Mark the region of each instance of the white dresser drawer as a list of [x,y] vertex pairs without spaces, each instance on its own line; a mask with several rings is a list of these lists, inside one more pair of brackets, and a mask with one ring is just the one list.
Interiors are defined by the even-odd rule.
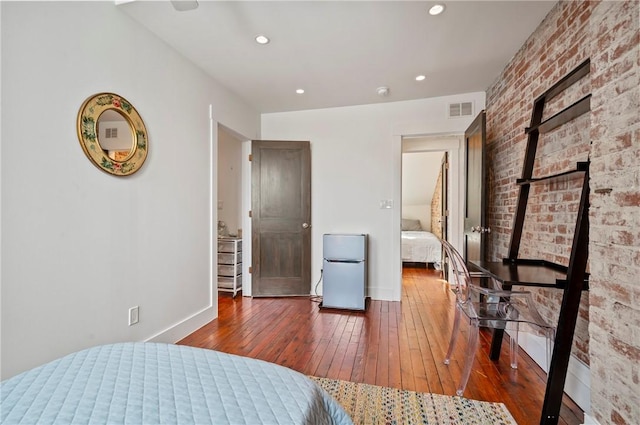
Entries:
[[242,261],[242,252],[240,252],[236,254],[232,253],[219,253],[218,256],[218,263],[221,264],[228,264],[232,265],[236,263],[241,263]]
[[238,276],[234,279],[233,277],[229,277],[219,276],[218,279],[218,288],[221,289],[229,289],[237,291],[241,288],[241,276]]
[[242,270],[242,263],[237,263],[239,264],[231,265],[226,265],[220,264],[218,267],[218,274],[224,276],[233,276],[241,274]]
[[227,240],[223,239],[218,239],[218,252],[228,253],[241,252],[242,250],[242,246],[241,239],[231,239]]
[[234,237],[224,237],[218,239],[218,291],[231,292],[234,297],[241,290],[242,284],[242,239]]

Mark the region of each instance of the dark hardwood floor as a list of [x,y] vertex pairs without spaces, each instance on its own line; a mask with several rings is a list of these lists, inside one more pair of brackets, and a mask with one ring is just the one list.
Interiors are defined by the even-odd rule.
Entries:
[[[309,375],[367,383],[415,391],[454,395],[466,347],[466,339],[462,336],[449,366],[442,364],[452,325],[454,295],[440,278],[439,271],[421,268],[405,268],[403,272],[403,296],[401,302],[370,301],[366,313],[319,309],[317,303],[307,298],[251,298],[238,296],[234,299],[227,293],[219,294],[219,317],[178,343],[207,348],[273,362]],[[503,354],[498,362],[491,361],[487,356],[491,334],[483,331],[471,377],[464,395],[473,399],[504,403],[520,425],[539,424],[546,374],[520,349],[519,369],[511,370],[508,360],[508,342],[503,344]],[[565,395],[561,413],[560,424],[576,425],[583,423],[583,412]]]

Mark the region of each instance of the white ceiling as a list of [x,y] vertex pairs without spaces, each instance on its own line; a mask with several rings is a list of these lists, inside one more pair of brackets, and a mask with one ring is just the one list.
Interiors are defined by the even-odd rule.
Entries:
[[[229,1],[199,0],[199,8],[178,13],[168,0],[160,1],[134,1],[117,6],[195,63],[216,80],[238,95],[259,112],[265,113],[407,100],[486,90],[554,5],[556,1],[443,1],[445,12],[437,17],[429,16],[428,9],[435,1]],[[259,34],[267,35],[272,41],[266,45],[258,45],[253,38]],[[388,85],[391,94],[384,98],[377,96],[376,88]],[[417,83],[415,76],[425,74],[426,80]],[[302,96],[294,93],[299,87],[306,91]]]

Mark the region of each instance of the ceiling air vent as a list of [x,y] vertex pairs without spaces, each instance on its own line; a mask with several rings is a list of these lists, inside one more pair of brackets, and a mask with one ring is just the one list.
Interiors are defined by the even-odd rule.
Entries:
[[462,102],[460,103],[453,103],[449,104],[448,113],[448,118],[462,117],[469,116],[473,116],[473,102]]

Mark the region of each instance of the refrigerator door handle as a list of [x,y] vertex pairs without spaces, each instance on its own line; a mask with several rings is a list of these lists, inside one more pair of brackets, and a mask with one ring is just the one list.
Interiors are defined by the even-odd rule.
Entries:
[[365,260],[355,260],[337,259],[324,259],[328,262],[333,263],[353,263],[355,264],[363,262]]

